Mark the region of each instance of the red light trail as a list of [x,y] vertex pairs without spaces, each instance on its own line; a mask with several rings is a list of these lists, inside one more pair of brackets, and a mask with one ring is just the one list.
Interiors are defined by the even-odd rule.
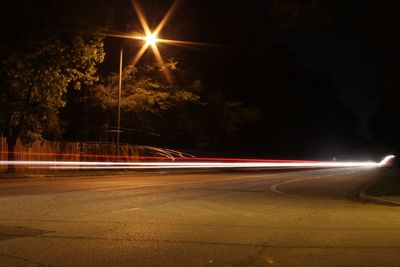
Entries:
[[[346,168],[357,167],[374,168],[390,166],[395,157],[392,155],[386,157],[380,162],[367,161],[365,162],[338,162],[293,160],[259,159],[223,158],[176,158],[172,160],[166,157],[136,156],[119,156],[103,155],[81,154],[43,153],[15,152],[15,154],[27,155],[50,156],[64,156],[108,158],[113,159],[117,158],[137,159],[135,160],[145,159],[153,161],[132,161],[126,162],[114,161],[110,162],[102,161],[37,161],[28,160],[6,161],[0,161],[0,165],[12,165],[32,168],[65,169],[216,169],[239,168],[251,169],[252,168]],[[3,154],[7,154],[7,152],[0,152]],[[170,161],[161,161],[166,159]]]

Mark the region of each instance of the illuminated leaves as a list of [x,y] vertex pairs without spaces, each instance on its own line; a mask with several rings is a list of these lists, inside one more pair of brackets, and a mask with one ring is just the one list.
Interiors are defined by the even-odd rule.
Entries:
[[3,47],[3,52],[7,50],[5,59],[1,61],[0,69],[1,77],[4,77],[0,89],[0,134],[14,138],[19,138],[28,143],[40,138],[44,132],[60,132],[61,127],[58,118],[58,110],[66,105],[65,95],[71,85],[74,89],[79,89],[84,85],[91,85],[98,80],[96,76],[96,65],[104,60],[104,55],[102,39],[98,37],[85,38],[77,36],[70,40],[62,40],[57,38],[37,39],[26,40],[26,47],[12,48]]
[[[195,102],[199,100],[199,96],[189,89],[181,88],[177,85],[172,85],[161,82],[163,79],[157,79],[161,72],[165,71],[166,68],[169,71],[175,70],[177,63],[169,60],[165,65],[161,66],[157,64],[145,66],[142,73],[138,73],[136,68],[131,66],[127,67],[123,73],[123,87],[121,103],[121,109],[123,114],[140,117],[145,113],[159,114],[172,108],[184,102]],[[94,101],[97,105],[101,106],[103,110],[113,110],[117,107],[118,101],[118,74],[113,74],[107,78],[105,82],[92,90]]]

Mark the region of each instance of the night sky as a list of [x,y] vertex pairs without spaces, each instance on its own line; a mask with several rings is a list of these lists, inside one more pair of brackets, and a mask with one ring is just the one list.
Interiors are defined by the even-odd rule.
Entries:
[[[323,29],[311,26],[289,31],[283,31],[279,34],[278,41],[285,45],[293,56],[296,63],[308,70],[316,70],[327,74],[334,81],[338,97],[357,114],[361,122],[361,129],[363,136],[368,134],[367,125],[371,115],[377,107],[376,91],[377,87],[377,69],[374,65],[374,59],[369,52],[367,42],[358,36],[356,27],[361,15],[353,12],[337,15],[335,29],[327,28]],[[202,48],[184,48],[174,52],[189,58],[206,58],[208,64],[215,65],[225,57],[237,57],[246,46],[251,50],[255,45],[258,50],[263,49],[262,44],[268,41],[268,37],[263,37],[263,31],[270,31],[269,27],[262,25],[264,17],[264,23],[268,24],[268,17],[271,12],[273,4],[267,1],[263,3],[251,4],[227,3],[223,1],[203,1],[194,5],[191,1],[181,1],[177,12],[165,29],[165,35],[172,39],[198,41],[227,46],[218,49],[214,47]],[[138,23],[130,1],[118,1],[114,12],[121,14],[115,23],[115,29],[126,31],[140,27]],[[172,3],[172,1],[144,1],[143,6],[153,27]],[[332,12],[340,6],[336,1],[327,1],[326,8]],[[362,2],[350,5],[351,11],[358,10],[364,10],[366,5]],[[106,63],[112,62],[117,65],[116,51],[110,51]],[[219,83],[225,83],[229,77],[221,76]],[[166,56],[172,53],[167,46],[164,50]],[[207,66],[201,70],[203,73],[209,71]],[[247,56],[259,57],[256,53]]]

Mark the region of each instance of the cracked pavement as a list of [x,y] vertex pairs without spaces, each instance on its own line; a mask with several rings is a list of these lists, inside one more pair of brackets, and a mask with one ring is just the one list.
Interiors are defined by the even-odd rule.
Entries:
[[75,177],[17,180],[0,180],[0,266],[400,266],[400,213],[398,208],[361,202],[355,198],[356,192],[363,186],[380,175],[381,170],[345,169],[282,171],[258,171],[170,173],[136,173],[111,176],[92,177]]

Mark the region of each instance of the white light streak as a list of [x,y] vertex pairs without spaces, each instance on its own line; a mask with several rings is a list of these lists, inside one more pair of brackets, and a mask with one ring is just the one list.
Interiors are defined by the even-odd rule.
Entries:
[[152,33],[148,33],[150,34],[147,34],[146,38],[146,42],[148,45],[152,45],[152,46],[156,45],[157,39],[156,35]]
[[246,162],[209,162],[205,161],[197,162],[105,162],[71,161],[0,161],[0,166],[5,165],[26,166],[31,168],[66,169],[213,169],[236,168],[309,168],[355,168],[359,167],[364,168],[376,168],[388,166],[390,165],[395,156],[391,155],[386,157],[380,162],[374,162],[370,161],[364,162],[297,162],[293,161],[289,162],[250,162],[252,161]]
[[393,155],[388,155],[390,156],[386,156],[379,164],[380,167],[388,165],[391,165],[391,163],[395,158],[395,156]]

